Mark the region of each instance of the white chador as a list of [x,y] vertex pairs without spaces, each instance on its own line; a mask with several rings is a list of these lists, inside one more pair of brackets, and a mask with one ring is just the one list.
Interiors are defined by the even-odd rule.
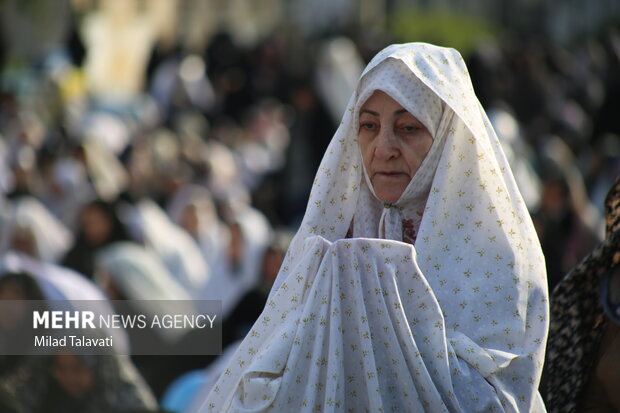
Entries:
[[[292,243],[264,310],[202,406],[201,412],[478,412],[545,412],[538,390],[548,324],[548,309],[545,264],[535,230],[495,134],[473,90],[465,64],[457,51],[420,43],[389,46],[368,64],[318,171],[302,225]],[[397,202],[385,205],[376,198],[365,172],[357,139],[359,108],[375,90],[382,90],[422,122],[433,136],[433,143],[423,163]]]

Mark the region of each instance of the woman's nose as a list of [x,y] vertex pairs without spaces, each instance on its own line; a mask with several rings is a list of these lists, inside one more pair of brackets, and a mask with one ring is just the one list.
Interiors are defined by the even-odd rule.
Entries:
[[397,156],[400,152],[397,140],[392,130],[388,128],[382,128],[379,132],[375,140],[376,144],[375,151],[375,155],[385,159],[389,159]]

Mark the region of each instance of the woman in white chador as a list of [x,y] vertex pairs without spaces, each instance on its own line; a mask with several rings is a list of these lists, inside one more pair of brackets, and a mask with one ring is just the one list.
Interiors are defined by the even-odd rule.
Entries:
[[478,411],[539,412],[545,409],[537,390],[544,356],[548,309],[544,258],[533,226],[495,134],[473,90],[465,64],[457,51],[425,44],[405,44],[386,47],[368,64],[318,171],[302,225],[292,243],[263,312],[207,398],[201,412],[315,411],[372,412],[471,412]]

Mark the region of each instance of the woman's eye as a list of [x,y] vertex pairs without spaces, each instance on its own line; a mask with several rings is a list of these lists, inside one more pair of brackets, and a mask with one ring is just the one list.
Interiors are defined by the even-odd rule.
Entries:
[[421,128],[415,125],[405,125],[401,127],[402,130],[408,133],[411,133],[419,131]]
[[365,123],[361,123],[361,129],[366,130],[374,130],[376,126],[374,123],[366,122]]

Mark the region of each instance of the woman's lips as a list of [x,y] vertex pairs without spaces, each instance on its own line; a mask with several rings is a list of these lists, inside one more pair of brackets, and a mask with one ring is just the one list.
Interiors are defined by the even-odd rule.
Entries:
[[407,177],[408,179],[408,174],[401,172],[375,172],[374,177],[396,178]]

